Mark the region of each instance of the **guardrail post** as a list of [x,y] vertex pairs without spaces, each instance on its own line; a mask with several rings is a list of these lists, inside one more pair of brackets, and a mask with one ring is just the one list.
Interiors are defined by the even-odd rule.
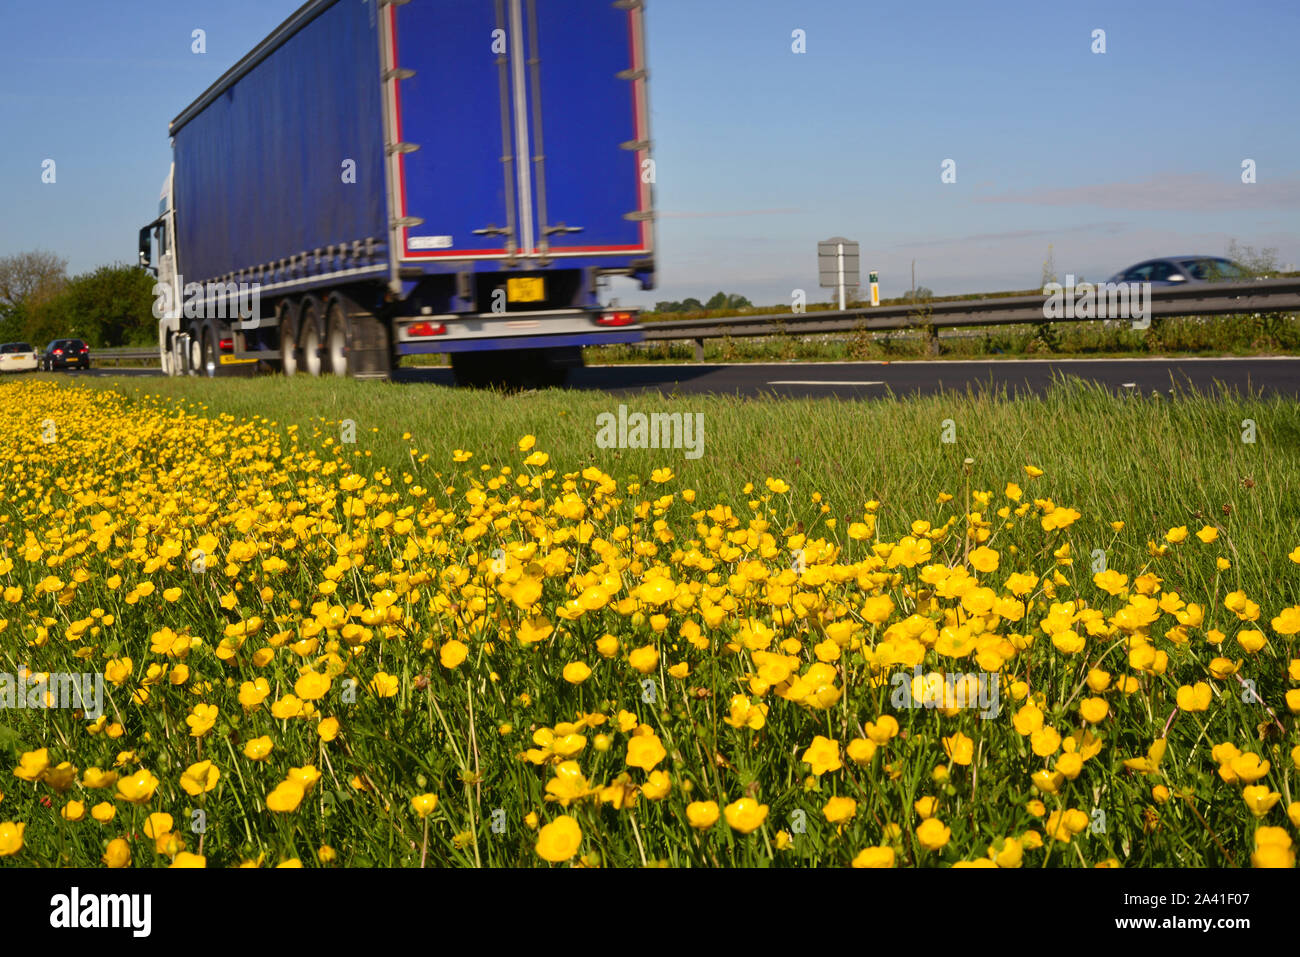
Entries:
[[702,338],[696,338],[694,341],[694,359],[698,362],[703,362],[704,358],[704,346],[705,340]]

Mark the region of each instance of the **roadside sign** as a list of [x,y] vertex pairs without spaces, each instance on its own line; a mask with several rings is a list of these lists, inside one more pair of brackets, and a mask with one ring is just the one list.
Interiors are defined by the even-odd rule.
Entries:
[[819,286],[839,289],[840,311],[845,310],[845,287],[849,285],[857,286],[860,281],[860,247],[858,242],[849,240],[843,237],[834,237],[818,243]]

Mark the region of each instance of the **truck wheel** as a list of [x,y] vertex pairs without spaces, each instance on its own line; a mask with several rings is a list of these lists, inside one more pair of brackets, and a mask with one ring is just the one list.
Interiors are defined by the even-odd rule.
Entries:
[[320,376],[324,370],[324,356],[319,309],[319,305],[313,298],[304,302],[302,317],[301,348],[302,370],[307,374],[314,377]]
[[216,378],[219,367],[219,354],[215,330],[209,327],[202,330],[202,357],[201,374],[209,378]]
[[171,377],[176,375],[174,365],[175,357],[170,338],[168,338],[160,348],[160,364],[161,370],[164,376]]
[[349,334],[348,321],[342,304],[337,300],[329,306],[327,321],[326,355],[329,370],[333,375],[342,377],[350,375]]
[[201,330],[195,329],[188,334],[189,363],[188,372],[190,376],[198,376],[202,364],[201,345]]
[[284,375],[293,377],[299,370],[298,327],[291,310],[286,308],[282,313],[279,327],[280,345],[280,367]]

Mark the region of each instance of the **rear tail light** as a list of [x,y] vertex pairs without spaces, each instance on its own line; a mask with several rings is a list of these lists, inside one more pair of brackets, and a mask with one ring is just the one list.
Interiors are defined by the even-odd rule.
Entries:
[[221,351],[230,351],[233,346],[233,339],[227,338],[219,339],[219,347]]
[[635,314],[630,312],[616,312],[612,313],[607,313],[599,317],[596,321],[598,325],[609,327],[626,326],[635,323]]
[[407,327],[408,334],[413,337],[428,337],[442,335],[446,333],[446,328],[444,324],[424,321],[415,323]]
[[61,355],[63,354],[63,350],[61,349],[55,349],[53,352],[54,355]]
[[80,351],[82,352],[80,353],[88,353],[88,347],[83,347]]

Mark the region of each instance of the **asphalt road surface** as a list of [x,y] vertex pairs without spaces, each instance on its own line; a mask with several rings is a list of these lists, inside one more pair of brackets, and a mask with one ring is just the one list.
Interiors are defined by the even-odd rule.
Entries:
[[[1012,396],[1041,394],[1055,381],[1068,375],[1103,384],[1118,394],[1184,391],[1210,392],[1222,387],[1236,392],[1300,398],[1300,357],[1246,358],[1024,360],[862,362],[858,363],[700,364],[655,364],[599,366],[574,371],[569,387],[625,394],[650,391],[684,394],[712,393],[748,396],[868,398],[896,395],[931,394],[943,391],[1005,391]],[[449,368],[400,369],[397,382],[454,385]],[[161,375],[157,370],[95,369],[88,372],[69,372],[70,376]]]

